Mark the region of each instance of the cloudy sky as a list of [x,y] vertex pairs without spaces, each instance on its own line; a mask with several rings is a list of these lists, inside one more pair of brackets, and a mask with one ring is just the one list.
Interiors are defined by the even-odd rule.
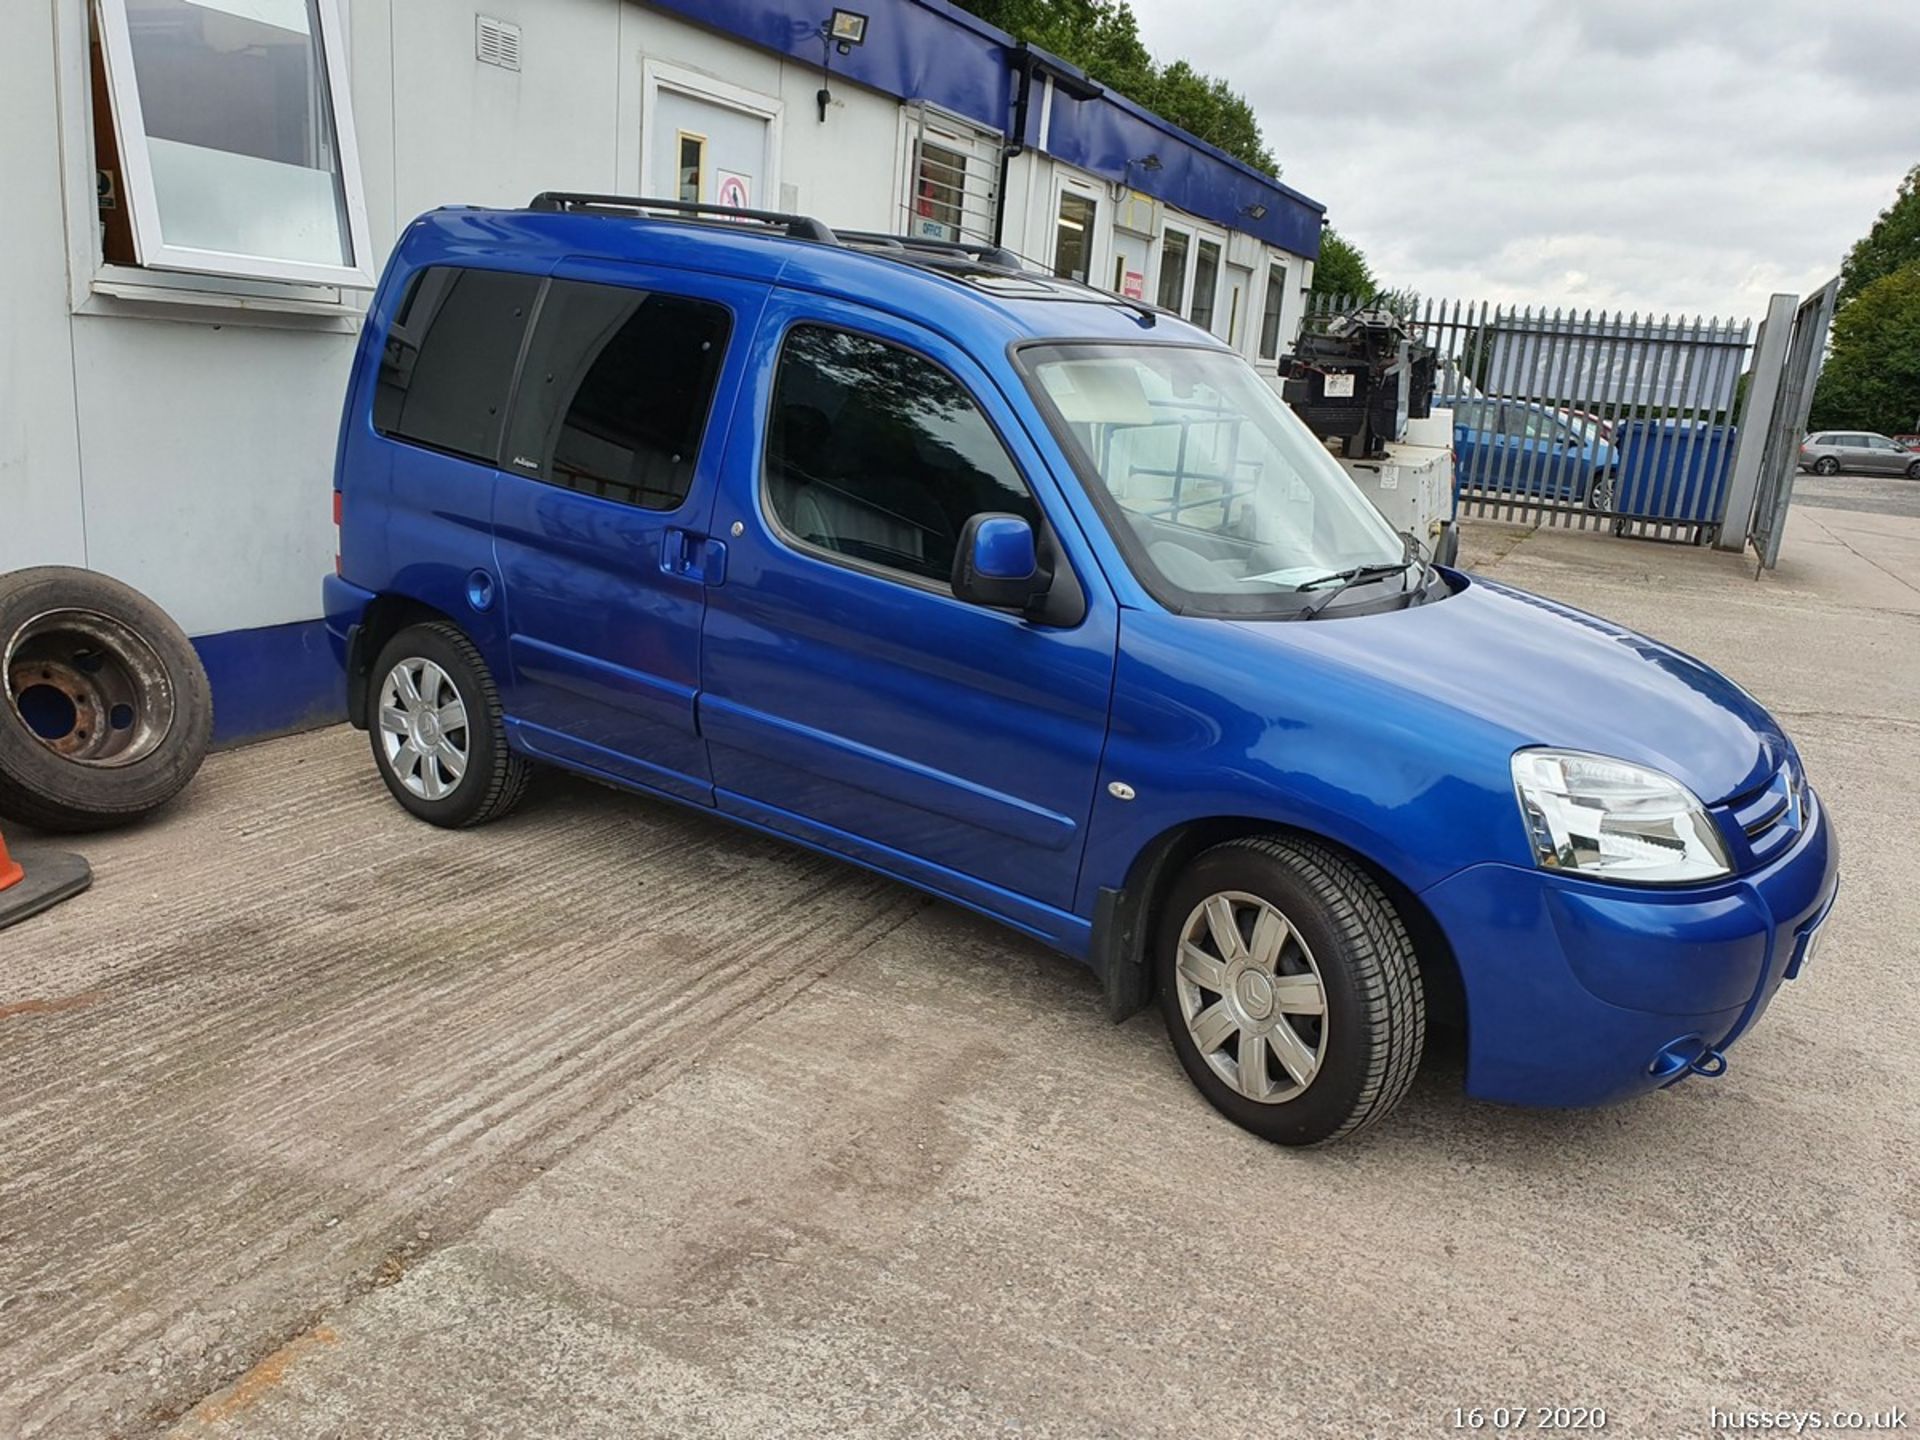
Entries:
[[1694,313],[1758,315],[1774,290],[1806,291],[1827,279],[1920,157],[1920,0],[1132,0],[1146,43],[1162,61],[1180,57],[1226,78],[1253,102],[1286,181],[1328,206],[1331,223],[1364,250],[1382,282],[1433,296]]

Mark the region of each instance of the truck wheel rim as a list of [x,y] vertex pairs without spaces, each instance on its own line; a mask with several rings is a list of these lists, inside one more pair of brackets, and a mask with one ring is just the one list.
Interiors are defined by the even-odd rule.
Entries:
[[1216,893],[1195,906],[1182,928],[1175,977],[1179,1008],[1197,1052],[1219,1078],[1241,1096],[1259,1103],[1274,1104],[1295,1099],[1311,1085],[1324,1065],[1328,1032],[1326,991],[1317,963],[1303,937],[1278,908],[1261,897],[1238,891]]
[[377,722],[383,753],[393,775],[408,792],[425,800],[444,800],[458,788],[467,770],[471,739],[465,703],[448,674],[435,663],[419,656],[402,660],[389,671],[381,686]]
[[175,723],[177,703],[169,672],[152,645],[124,622],[96,610],[66,609],[46,612],[27,621],[6,642],[4,662],[8,708],[30,736],[63,759],[92,768],[120,768],[148,757],[163,743]]

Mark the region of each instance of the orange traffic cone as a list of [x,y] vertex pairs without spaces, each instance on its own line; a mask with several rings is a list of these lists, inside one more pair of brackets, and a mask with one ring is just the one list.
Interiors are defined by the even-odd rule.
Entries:
[[24,847],[16,856],[9,852],[4,835],[0,833],[0,930],[87,889],[93,877],[85,858],[66,852]]

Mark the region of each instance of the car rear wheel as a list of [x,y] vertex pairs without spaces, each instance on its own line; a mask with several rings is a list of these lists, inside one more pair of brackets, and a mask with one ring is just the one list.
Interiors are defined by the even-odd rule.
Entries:
[[1196,1087],[1224,1116],[1265,1139],[1296,1147],[1344,1137],[1387,1114],[1407,1092],[1424,1047],[1425,1013],[1416,955],[1405,926],[1379,885],[1350,861],[1309,841],[1274,836],[1243,839],[1205,851],[1177,881],[1164,904],[1155,957],[1161,1006],[1177,1055]]
[[467,637],[451,624],[436,622],[409,626],[386,644],[376,661],[367,694],[367,726],[377,767],[394,798],[412,814],[437,826],[460,828],[485,823],[507,814],[522,798],[532,765],[509,748],[497,688],[482,658]]
[[1909,464],[1906,470],[1907,479],[1920,480],[1920,458]]
[[1839,466],[1837,460],[1830,456],[1818,458],[1812,466],[1814,473],[1823,476],[1830,476],[1838,472]]

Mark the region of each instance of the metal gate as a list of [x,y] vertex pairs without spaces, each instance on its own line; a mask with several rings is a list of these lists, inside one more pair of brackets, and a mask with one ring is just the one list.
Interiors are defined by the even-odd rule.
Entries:
[[[1728,534],[1750,535],[1763,570],[1775,567],[1798,466],[1798,456],[1837,298],[1837,278],[1793,308],[1791,295],[1776,295],[1757,340],[1755,374],[1771,383],[1771,392],[1757,379],[1747,405],[1751,419],[1736,456],[1728,513]],[[1741,549],[1739,543],[1726,543],[1722,548]]]
[[[1387,303],[1438,356],[1435,404],[1452,408],[1459,516],[1704,543],[1717,537],[1726,512],[1735,441],[1735,413],[1753,331],[1747,320],[1581,311],[1426,300]],[[1359,307],[1351,301],[1312,295],[1305,324],[1312,328]]]

